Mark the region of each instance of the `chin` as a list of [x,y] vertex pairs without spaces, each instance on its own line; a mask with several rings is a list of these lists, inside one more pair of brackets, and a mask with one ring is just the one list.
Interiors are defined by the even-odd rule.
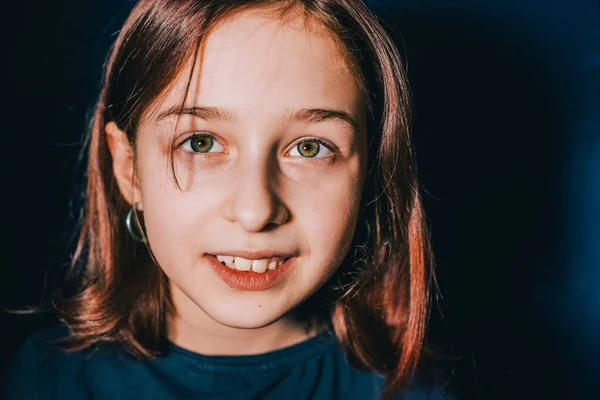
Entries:
[[204,308],[204,311],[215,321],[227,327],[241,329],[258,329],[272,324],[286,314],[289,310],[277,307],[270,307],[264,302],[249,302],[242,306],[236,305],[227,307],[222,304],[216,307],[210,307]]

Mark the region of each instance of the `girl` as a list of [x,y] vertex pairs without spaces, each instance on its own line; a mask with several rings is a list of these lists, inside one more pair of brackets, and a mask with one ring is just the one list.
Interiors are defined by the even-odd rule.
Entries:
[[396,48],[375,18],[359,0],[220,1],[214,0],[143,0],[135,5],[117,38],[108,62],[88,141],[87,194],[81,234],[69,279],[77,284],[75,292],[54,302],[63,323],[59,328],[33,335],[19,352],[8,386],[8,398],[97,399],[141,398],[146,399],[327,399],[424,398],[413,375],[421,358],[431,278],[429,248],[411,155],[407,87]]

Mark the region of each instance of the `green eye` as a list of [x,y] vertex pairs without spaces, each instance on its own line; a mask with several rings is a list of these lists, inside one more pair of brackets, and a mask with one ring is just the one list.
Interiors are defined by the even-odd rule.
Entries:
[[299,143],[296,146],[299,154],[304,157],[308,157],[311,158],[316,156],[319,152],[321,147],[318,141],[314,140],[307,140]]
[[199,153],[205,153],[210,151],[214,145],[215,140],[211,136],[203,135],[198,135],[190,138],[190,146],[193,151]]
[[299,141],[291,150],[289,154],[294,157],[311,158],[321,158],[328,157],[333,155],[332,151],[327,144],[323,143],[320,139],[316,138],[304,138],[304,140]]

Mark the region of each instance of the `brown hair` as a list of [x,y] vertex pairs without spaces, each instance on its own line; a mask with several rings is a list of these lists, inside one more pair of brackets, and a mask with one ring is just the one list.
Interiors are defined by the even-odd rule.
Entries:
[[397,49],[376,18],[360,0],[289,0],[285,1],[245,0],[142,0],[135,5],[118,36],[106,65],[103,86],[92,120],[87,145],[87,193],[80,235],[68,281],[77,283],[75,295],[57,298],[55,306],[72,333],[65,347],[75,350],[103,344],[118,344],[135,356],[145,358],[160,354],[158,345],[165,334],[165,318],[171,307],[166,278],[161,269],[148,262],[151,252],[130,238],[123,222],[129,206],[119,191],[113,173],[104,127],[111,120],[126,132],[131,145],[135,147],[137,128],[142,114],[162,93],[187,60],[196,56],[202,37],[220,20],[243,8],[269,5],[280,11],[282,16],[293,10],[298,10],[321,23],[343,49],[363,86],[367,106],[370,112],[368,171],[362,202],[372,233],[366,245],[360,246],[364,254],[359,260],[351,250],[339,271],[343,272],[329,314],[330,321],[351,363],[362,369],[377,371],[386,376],[383,398],[388,398],[407,386],[413,375],[422,353],[432,272],[430,250],[418,189],[410,141],[408,88]]

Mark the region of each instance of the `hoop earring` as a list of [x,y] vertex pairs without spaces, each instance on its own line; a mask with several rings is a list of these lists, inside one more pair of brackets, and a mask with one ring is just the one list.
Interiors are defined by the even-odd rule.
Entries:
[[136,209],[138,203],[136,202],[137,203],[133,204],[126,217],[126,226],[130,236],[135,241],[144,243],[146,242],[145,238],[145,234],[144,237],[138,235],[133,228],[132,223],[132,218],[134,213],[136,213],[136,222],[138,219]]

